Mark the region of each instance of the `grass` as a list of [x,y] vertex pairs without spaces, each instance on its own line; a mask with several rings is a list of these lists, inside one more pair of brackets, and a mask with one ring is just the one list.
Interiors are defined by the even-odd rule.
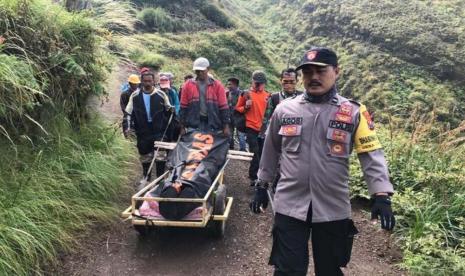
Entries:
[[128,193],[128,163],[131,159],[131,149],[119,134],[119,130],[108,127],[95,117],[91,123],[82,126],[79,133],[74,132],[64,116],[56,116],[53,121],[54,128],[50,132],[52,138],[40,144],[31,145],[26,142],[16,145],[16,150],[4,143],[0,148],[0,217],[0,275],[20,275],[43,274],[43,264],[56,262],[58,250],[70,250],[76,242],[75,238],[78,231],[84,231],[96,223],[103,224],[110,222],[118,213],[114,199],[124,192]]
[[[257,40],[248,32],[241,30],[228,30],[230,31],[212,32],[208,32],[204,31],[195,33],[177,34],[173,34],[169,33],[165,34],[140,34],[125,38],[119,39],[119,48],[124,49],[128,56],[140,64],[145,60],[149,61],[155,60],[154,64],[162,64],[160,71],[172,71],[175,75],[175,79],[176,83],[181,83],[184,75],[188,73],[192,73],[192,62],[197,58],[201,56],[205,57],[210,60],[212,74],[225,83],[228,77],[235,76],[240,79],[242,87],[247,89],[250,84],[252,72],[259,69],[264,70],[267,74],[269,82],[267,88],[271,91],[275,91],[279,88],[278,71],[274,66],[272,61],[263,51],[261,43]],[[157,62],[162,58],[163,62]]]
[[140,22],[137,18],[137,11],[134,5],[129,1],[122,0],[118,1],[108,0],[92,0],[92,17],[99,21],[99,25],[115,34],[120,35],[125,35],[132,34],[136,32],[136,25]]
[[[104,224],[112,220],[119,213],[115,208],[115,198],[127,190],[128,162],[131,158],[131,149],[121,137],[119,130],[107,126],[87,110],[87,99],[92,95],[101,95],[105,93],[102,83],[108,70],[110,59],[104,45],[104,37],[110,34],[100,26],[111,28],[115,31],[131,32],[132,20],[118,25],[109,17],[104,20],[94,20],[87,16],[92,13],[68,13],[63,8],[49,0],[0,0],[0,33],[2,37],[0,47],[0,218],[0,275],[44,275],[43,265],[56,263],[58,252],[72,249],[76,242],[76,233],[84,231],[96,223]],[[103,0],[96,3],[94,14],[109,14],[116,3],[105,2],[108,6],[104,9]]]
[[[413,275],[463,275],[465,271],[464,261],[465,257],[465,169],[463,165],[465,161],[465,144],[452,142],[459,141],[460,131],[450,131],[434,139],[431,136],[431,129],[420,124],[419,131],[413,131],[411,136],[403,130],[395,130],[391,133],[384,129],[380,131],[389,165],[391,179],[396,191],[393,200],[397,221],[395,231],[396,237],[403,250],[404,259],[401,265]],[[351,167],[351,187],[353,196],[368,197],[359,165],[355,162]]]
[[32,1],[20,0],[0,0],[0,33],[5,40],[0,47],[0,116],[4,128],[12,135],[27,135],[32,137],[32,128],[43,123],[40,113],[54,106],[64,107],[67,116],[70,120],[78,122],[85,117],[86,111],[83,107],[90,95],[101,95],[105,93],[101,84],[108,70],[108,56],[103,45],[103,38],[100,33],[99,26],[84,13],[72,14],[65,11],[62,7],[46,0],[36,0]]

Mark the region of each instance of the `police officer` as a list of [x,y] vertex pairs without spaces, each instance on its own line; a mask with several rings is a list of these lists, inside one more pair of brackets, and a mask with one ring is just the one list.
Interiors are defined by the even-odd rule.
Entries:
[[380,217],[382,229],[392,230],[395,223],[389,196],[393,194],[393,188],[389,180],[388,171],[383,151],[376,135],[373,122],[365,106],[340,96],[337,92],[336,81],[340,71],[336,54],[331,49],[318,47],[305,52],[303,59],[297,70],[302,70],[305,93],[295,98],[284,101],[278,105],[272,117],[267,133],[255,190],[255,196],[251,206],[252,211],[257,213],[268,206],[267,187],[266,183],[272,182],[279,159],[281,177],[277,185],[274,197],[274,207],[275,217],[273,229],[273,245],[269,263],[275,267],[275,275],[306,275],[309,261],[308,242],[311,235],[315,273],[322,276],[343,275],[340,267],[345,267],[350,259],[353,237],[357,232],[351,219],[351,211],[348,182],[349,176],[349,158],[353,147],[357,153],[372,198],[372,219]]

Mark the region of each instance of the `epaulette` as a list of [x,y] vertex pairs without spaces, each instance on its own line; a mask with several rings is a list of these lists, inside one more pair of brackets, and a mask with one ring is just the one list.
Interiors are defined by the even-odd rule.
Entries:
[[358,106],[361,106],[361,103],[356,101],[352,99],[348,99],[350,102]]

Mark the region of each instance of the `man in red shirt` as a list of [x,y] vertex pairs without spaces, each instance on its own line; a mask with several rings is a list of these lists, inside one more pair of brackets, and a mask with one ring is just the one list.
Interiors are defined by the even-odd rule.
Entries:
[[184,128],[191,129],[198,129],[202,131],[213,132],[222,131],[226,137],[230,135],[229,127],[230,119],[229,108],[224,87],[219,80],[214,79],[209,73],[210,62],[205,58],[201,57],[194,61],[193,68],[197,78],[188,80],[183,84],[180,105],[180,122]]
[[263,146],[263,139],[258,136],[260,132],[267,105],[267,101],[270,94],[265,89],[265,85],[267,81],[265,73],[261,71],[254,71],[252,75],[252,86],[249,91],[240,96],[237,103],[236,108],[237,111],[245,114],[247,143],[249,144],[249,149],[254,155],[249,168],[249,177],[252,187],[257,177],[257,175],[261,153]]

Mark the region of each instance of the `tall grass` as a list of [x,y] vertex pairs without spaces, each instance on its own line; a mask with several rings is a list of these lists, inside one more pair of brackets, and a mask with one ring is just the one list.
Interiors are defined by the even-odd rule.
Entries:
[[115,198],[128,190],[128,162],[131,158],[130,148],[117,132],[120,130],[106,126],[96,118],[90,123],[82,126],[79,133],[73,131],[70,124],[63,115],[55,117],[49,124],[55,126],[50,130],[51,138],[41,144],[29,145],[25,142],[17,145],[18,152],[16,159],[12,148],[4,143],[0,143],[0,218],[0,275],[21,275],[42,274],[41,266],[45,263],[52,263],[56,261],[58,250],[68,250],[72,248],[75,241],[77,230],[87,230],[91,225],[107,223],[117,215]]
[[[396,193],[393,198],[394,210],[397,216],[396,236],[403,250],[404,259],[402,265],[414,275],[465,275],[465,166],[465,145],[460,137],[461,130],[454,130],[446,132],[439,136],[435,135],[438,126],[433,123],[418,123],[415,129],[409,133],[401,129],[389,131],[382,129],[381,134],[390,169],[391,181],[395,187]],[[358,164],[354,163],[351,169],[354,173],[351,179],[351,186],[353,195],[367,197],[365,185]]]
[[131,156],[130,149],[116,132],[120,131],[104,125],[87,110],[87,98],[92,95],[104,94],[102,83],[109,65],[109,59],[103,44],[103,33],[98,21],[90,19],[86,13],[68,13],[63,8],[49,0],[0,0],[0,101],[0,275],[40,275],[44,264],[55,262],[59,250],[68,250],[73,247],[78,231],[87,230],[91,224],[108,222],[118,213],[115,209],[115,198],[126,190],[128,161]]
[[99,25],[117,34],[127,35],[132,34],[136,32],[135,28],[137,23],[139,23],[137,16],[137,11],[134,5],[130,1],[122,0],[117,1],[113,0],[92,0],[92,8],[93,16],[96,20],[101,21]]
[[100,95],[105,92],[100,82],[104,80],[107,69],[107,55],[104,51],[100,34],[97,25],[83,13],[75,14],[68,13],[58,5],[46,0],[0,0],[0,33],[5,40],[0,49],[0,124],[10,132],[19,136],[26,132],[31,136],[31,127],[42,123],[46,118],[41,118],[41,112],[55,106],[63,107],[69,119],[76,122],[82,120],[86,112],[83,107],[90,95]]

